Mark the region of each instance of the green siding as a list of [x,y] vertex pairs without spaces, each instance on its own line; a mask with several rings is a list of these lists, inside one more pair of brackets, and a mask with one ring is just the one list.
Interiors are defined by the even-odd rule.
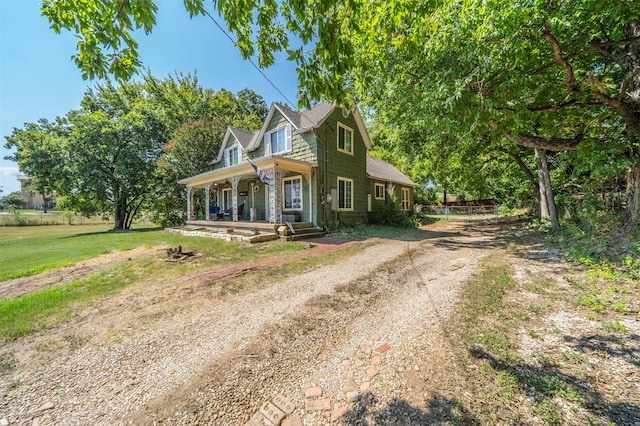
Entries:
[[[223,149],[221,146],[221,151],[217,154],[221,156],[220,161],[216,163],[212,164],[212,169],[210,170],[216,170],[221,169],[225,167],[224,158],[224,150],[225,150],[239,144],[233,135],[230,135],[230,136],[225,147]],[[243,152],[242,155],[242,161],[245,161],[246,157]],[[216,156],[214,160],[217,158]]]
[[[291,125],[292,150],[278,155],[288,158],[314,163],[317,162],[317,141],[314,132],[298,133]],[[289,122],[280,112],[276,111],[267,127],[266,134],[278,128],[286,126]],[[252,158],[259,158],[265,156],[266,149],[263,139],[260,143],[260,147],[253,153]]]
[[[384,184],[386,190],[387,182],[379,180],[373,179],[368,179],[367,187],[372,199],[372,207],[371,212],[374,213],[380,211],[389,198],[389,194],[385,191],[385,200],[377,200],[375,197],[375,183]],[[403,186],[399,184],[392,184],[394,188],[394,193],[396,197],[396,203],[399,209],[402,205],[402,188],[409,188],[409,206],[410,208],[408,212],[411,213],[413,208],[414,200],[413,188],[409,186]]]
[[[323,220],[323,208],[326,222],[327,223],[337,220],[341,223],[350,224],[365,223],[367,219],[367,196],[368,192],[366,174],[366,163],[367,149],[352,114],[347,118],[342,117],[340,110],[336,109],[315,132],[320,150],[318,157],[318,179],[319,185],[318,194],[328,194],[332,188],[337,191],[338,177],[353,179],[353,211],[330,211],[329,204],[322,205],[318,202],[319,208],[318,217],[321,224]],[[337,125],[338,121],[353,130],[353,155],[337,151]],[[326,147],[326,151],[322,148]]]

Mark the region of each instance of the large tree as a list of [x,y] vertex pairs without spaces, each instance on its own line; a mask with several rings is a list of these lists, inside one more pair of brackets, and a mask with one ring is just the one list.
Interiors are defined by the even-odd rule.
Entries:
[[[384,113],[393,124],[427,128],[441,136],[422,139],[441,145],[443,139],[455,147],[472,145],[472,140],[485,142],[487,150],[517,153],[517,145],[531,148],[537,159],[541,200],[553,203],[546,157],[549,152],[575,150],[578,145],[590,140],[591,153],[616,145],[626,166],[626,211],[630,220],[637,221],[640,215],[640,155],[638,145],[640,130],[640,3],[629,0],[607,2],[600,0],[527,0],[505,1],[456,0],[442,2],[363,0],[299,2],[295,1],[239,3],[226,0],[214,0],[213,5],[235,35],[240,52],[247,58],[257,53],[259,65],[268,66],[273,62],[273,51],[285,49],[298,65],[301,104],[317,99],[336,100],[340,103],[360,102],[374,117]],[[57,31],[67,28],[79,35],[77,63],[88,76],[102,76],[110,72],[123,77],[135,71],[139,64],[131,32],[134,26],[152,30],[156,8],[152,1],[128,2],[95,1],[91,8],[80,7],[72,0],[44,1],[42,10]],[[204,13],[205,0],[188,0],[184,5],[193,14]]]
[[181,74],[162,80],[146,75],[145,80],[147,89],[150,93],[152,105],[163,113],[163,120],[171,131],[169,140],[163,145],[161,154],[157,163],[155,193],[150,208],[156,221],[164,225],[177,225],[185,222],[186,202],[183,186],[177,184],[177,180],[210,170],[212,160],[216,157],[228,126],[232,126],[252,131],[259,128],[269,111],[263,98],[252,90],[244,89],[235,94],[225,89],[218,91],[201,87],[195,74],[185,76]]
[[7,139],[6,148],[16,148],[13,158],[22,170],[34,178],[43,191],[54,189],[65,198],[67,206],[86,215],[99,214],[111,211],[114,216],[114,229],[129,229],[134,219],[146,201],[152,197],[157,159],[169,135],[157,111],[148,100],[148,95],[141,83],[125,83],[118,85],[108,82],[87,90],[81,102],[81,108],[68,112],[64,118],[52,123],[41,119],[37,124],[27,123],[23,129],[15,129]]
[[108,82],[87,91],[81,103],[81,108],[68,114],[71,129],[68,140],[69,163],[74,165],[70,169],[70,175],[66,182],[65,192],[77,208],[86,213],[106,211],[108,206],[112,207],[115,229],[129,229],[140,209],[153,194],[154,171],[162,146],[168,138],[167,129],[157,111],[151,107],[146,91],[141,83],[128,83],[117,86]]

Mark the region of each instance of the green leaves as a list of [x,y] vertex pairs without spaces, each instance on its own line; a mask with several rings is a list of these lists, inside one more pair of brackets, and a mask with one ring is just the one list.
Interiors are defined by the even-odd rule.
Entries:
[[132,31],[141,28],[148,34],[156,23],[155,16],[157,8],[153,0],[124,0],[120,1],[100,0],[78,2],[74,0],[44,0],[40,11],[49,21],[54,31],[59,34],[63,29],[73,32],[78,39],[77,53],[71,57],[82,72],[82,79],[107,78],[111,75],[120,80],[126,80],[140,69],[141,64],[138,58],[137,43],[132,35]]

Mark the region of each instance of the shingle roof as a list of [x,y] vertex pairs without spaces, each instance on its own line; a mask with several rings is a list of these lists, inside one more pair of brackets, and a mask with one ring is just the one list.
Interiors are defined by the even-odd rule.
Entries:
[[331,112],[334,109],[335,105],[331,103],[324,102],[314,106],[311,109],[300,112],[293,111],[283,105],[276,103],[277,107],[295,127],[297,129],[305,129],[317,127]]
[[415,186],[415,184],[394,166],[391,164],[375,158],[367,156],[366,171],[368,177],[385,181],[389,181],[391,182],[409,186]]
[[244,130],[236,128],[229,126],[229,130],[233,135],[241,146],[245,149],[248,147],[257,132],[248,132]]

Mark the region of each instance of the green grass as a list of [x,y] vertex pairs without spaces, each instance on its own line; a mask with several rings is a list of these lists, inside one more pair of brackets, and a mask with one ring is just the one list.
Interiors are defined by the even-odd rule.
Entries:
[[121,265],[114,270],[98,272],[85,279],[79,280],[70,284],[52,287],[27,294],[17,298],[0,300],[0,341],[7,341],[46,328],[56,325],[73,317],[75,313],[74,304],[80,304],[114,292],[134,282],[138,278],[132,270]]
[[[221,244],[217,244],[209,239],[194,237],[186,237],[166,232],[159,228],[144,227],[129,231],[117,232],[110,231],[111,225],[58,225],[52,226],[17,227],[0,227],[0,281],[39,273],[43,271],[69,265],[107,253],[133,249],[139,247],[174,246],[181,244],[186,247],[202,250],[210,247],[219,248]],[[232,253],[230,258],[237,257],[243,253]]]
[[114,267],[104,268],[81,280],[40,290],[15,298],[0,300],[0,342],[17,338],[74,319],[85,305],[95,300],[118,291],[127,286],[152,280],[170,279],[207,268],[275,255],[303,249],[304,245],[277,241],[258,244],[250,244],[203,237],[190,237],[169,233],[157,228],[146,228],[125,232],[110,232],[103,226],[59,226],[39,227],[4,228],[0,241],[0,248],[3,253],[0,262],[4,277],[23,276],[42,270],[54,268],[114,251],[153,246],[167,247],[181,245],[202,255],[192,262],[178,263],[158,262],[158,258],[166,258],[164,252],[155,252],[144,258],[122,262]]

